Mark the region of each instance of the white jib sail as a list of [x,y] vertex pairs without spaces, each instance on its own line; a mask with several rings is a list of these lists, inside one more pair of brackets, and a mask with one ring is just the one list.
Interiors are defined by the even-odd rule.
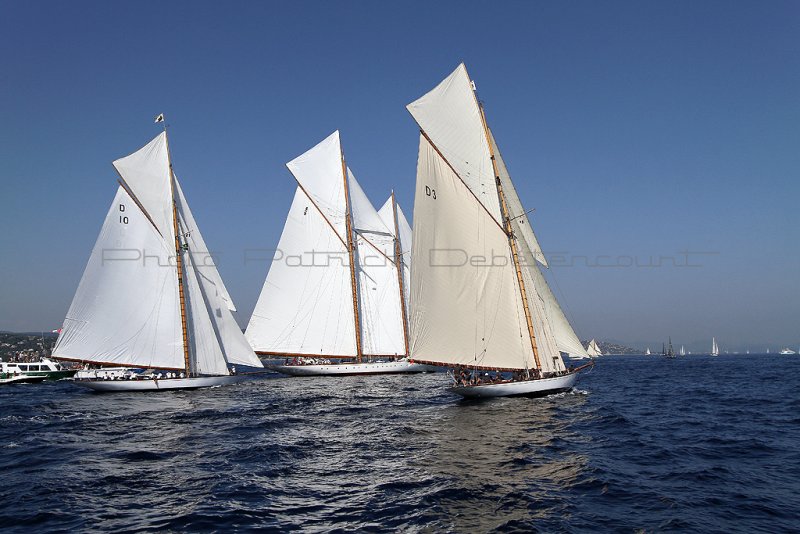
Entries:
[[246,331],[246,338],[256,352],[279,354],[301,354],[323,356],[356,356],[354,315],[348,253],[340,238],[331,228],[305,193],[298,187],[264,285]]
[[411,355],[415,360],[447,364],[517,369],[535,368],[522,302],[506,234],[479,203],[425,138],[421,135],[414,210],[413,257],[411,284]]
[[362,350],[364,355],[405,355],[405,345],[400,291],[396,267],[393,261],[394,253],[394,233],[384,223],[350,170],[347,168],[356,247],[356,274],[359,286],[359,306],[361,330]]
[[534,270],[522,267],[523,281],[525,285],[538,354],[540,369],[545,373],[564,370],[565,366],[560,353],[556,331],[548,313],[548,303],[537,289]]
[[176,177],[178,208],[182,241],[188,245],[188,251],[184,251],[183,255],[189,296],[190,312],[190,336],[199,350],[192,352],[197,363],[197,373],[202,374],[227,374],[227,363],[256,367],[263,367],[242,333],[231,312],[235,307],[227,291],[216,267],[212,253],[208,249],[183,193],[180,184]]
[[587,353],[555,297],[538,265],[534,263],[524,266],[533,278],[534,288],[544,303],[545,314],[551,325],[559,350],[575,357],[589,357]]
[[501,211],[497,198],[497,192],[493,167],[479,107],[476,100],[466,68],[462,62],[453,72],[431,91],[407,106],[408,110],[422,129],[470,189],[497,221],[502,221]]
[[184,359],[174,242],[171,237],[165,240],[124,189],[120,187],[109,210],[67,315],[53,354],[56,357],[85,361],[133,366],[184,369]]

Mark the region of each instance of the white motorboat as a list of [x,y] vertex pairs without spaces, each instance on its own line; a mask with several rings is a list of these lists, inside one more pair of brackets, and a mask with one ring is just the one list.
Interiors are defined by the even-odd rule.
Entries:
[[14,374],[54,380],[72,377],[77,372],[73,369],[65,369],[57,362],[52,361],[48,358],[42,358],[38,361],[32,362],[0,362],[0,373]]

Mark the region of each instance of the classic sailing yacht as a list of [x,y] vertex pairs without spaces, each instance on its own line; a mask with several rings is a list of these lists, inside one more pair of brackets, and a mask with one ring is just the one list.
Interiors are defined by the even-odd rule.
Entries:
[[603,355],[595,339],[592,339],[589,343],[587,347],[587,353],[592,357],[598,357]]
[[[460,368],[454,375],[457,382],[451,391],[465,397],[534,396],[572,389],[577,371],[567,371],[560,352],[586,354],[546,282],[538,264],[547,265],[483,113],[463,63],[434,89],[406,107],[421,128],[415,195],[410,309],[411,358],[413,362]],[[493,384],[478,380],[478,371],[495,371]],[[514,372],[514,379],[508,380],[504,372]]]
[[[100,391],[160,390],[207,387],[236,382],[234,366],[264,367],[249,346],[231,313],[235,308],[208,250],[172,168],[166,126],[164,131],[137,152],[113,162],[120,177],[119,186],[66,317],[53,353],[53,358],[98,364],[149,369],[147,374],[131,374],[124,380],[75,380],[76,384]],[[161,114],[155,122],[164,121]]]
[[714,337],[712,337],[712,349],[710,355],[713,356],[718,356],[719,354],[719,348],[717,343]]
[[316,146],[287,164],[298,185],[277,250],[245,335],[258,355],[284,359],[284,364],[267,366],[282,373],[298,376],[428,372],[429,367],[408,362],[407,316],[405,295],[408,243],[404,241],[412,232],[393,195],[380,211],[376,211],[345,162],[338,130]]

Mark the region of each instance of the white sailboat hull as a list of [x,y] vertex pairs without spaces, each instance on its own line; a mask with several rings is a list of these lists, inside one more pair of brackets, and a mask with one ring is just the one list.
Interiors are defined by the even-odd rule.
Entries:
[[226,385],[240,381],[244,377],[238,376],[209,376],[207,377],[175,378],[165,379],[109,380],[75,380],[73,383],[79,386],[101,392],[157,391],[187,389],[195,389]]
[[534,397],[547,395],[571,390],[575,385],[577,378],[577,372],[565,375],[551,378],[512,382],[451,387],[449,391],[467,398],[485,398],[519,396],[527,396]]
[[355,375],[412,373],[435,372],[437,367],[416,363],[412,363],[404,359],[399,361],[377,362],[316,364],[302,365],[265,365],[269,369],[292,376],[344,376]]

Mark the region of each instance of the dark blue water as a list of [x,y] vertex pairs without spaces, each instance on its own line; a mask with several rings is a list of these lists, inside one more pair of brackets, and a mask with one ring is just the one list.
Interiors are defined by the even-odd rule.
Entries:
[[445,375],[322,378],[273,378],[210,390],[137,394],[94,394],[65,382],[0,387],[0,527],[8,531],[102,530],[107,531],[193,531],[268,529],[318,531],[341,530],[464,531],[627,531],[784,532],[800,530],[800,356],[693,356],[671,360],[654,357],[604,357],[573,393],[538,399],[501,399],[479,402],[463,402],[445,392]]

